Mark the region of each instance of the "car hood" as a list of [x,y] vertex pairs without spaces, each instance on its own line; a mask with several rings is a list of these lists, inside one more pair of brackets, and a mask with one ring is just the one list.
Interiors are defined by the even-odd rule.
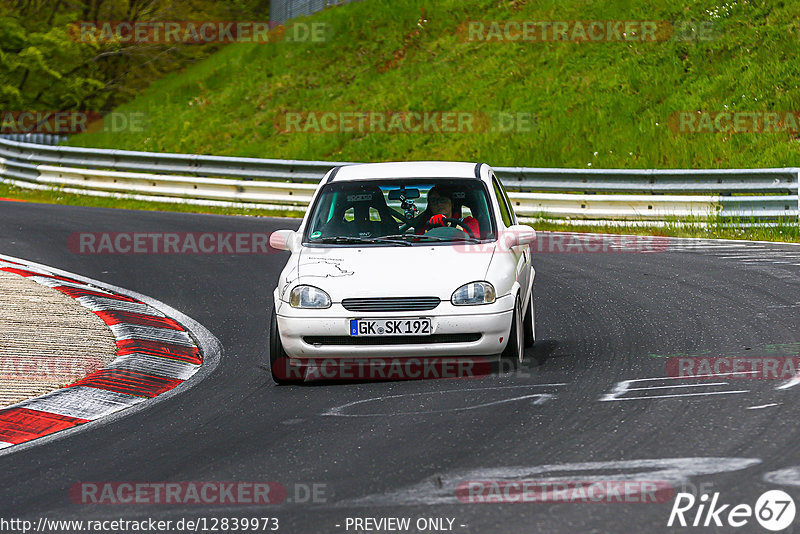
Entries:
[[494,243],[481,245],[370,247],[302,248],[296,268],[289,273],[286,282],[291,285],[308,284],[324,289],[335,303],[345,298],[372,297],[433,296],[448,301],[455,289],[468,282],[484,280],[494,251]]

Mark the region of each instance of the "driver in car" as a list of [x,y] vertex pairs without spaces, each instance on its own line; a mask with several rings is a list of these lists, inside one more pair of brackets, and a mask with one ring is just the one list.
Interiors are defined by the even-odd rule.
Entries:
[[480,235],[478,220],[470,216],[461,219],[460,214],[454,214],[453,209],[453,202],[451,197],[448,192],[437,186],[433,186],[429,191],[427,195],[427,206],[422,219],[423,221],[427,219],[427,225],[415,232],[420,235],[433,228],[438,227],[443,227],[448,225],[447,219],[455,219],[458,221],[457,226],[471,229],[471,236],[479,239]]

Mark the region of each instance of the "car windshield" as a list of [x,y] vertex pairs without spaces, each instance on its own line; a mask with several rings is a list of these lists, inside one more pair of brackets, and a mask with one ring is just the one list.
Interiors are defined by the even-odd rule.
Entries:
[[336,182],[324,186],[312,208],[304,236],[304,244],[358,244],[392,246],[411,246],[417,244],[448,243],[494,239],[495,227],[486,188],[481,181],[474,179],[391,179]]

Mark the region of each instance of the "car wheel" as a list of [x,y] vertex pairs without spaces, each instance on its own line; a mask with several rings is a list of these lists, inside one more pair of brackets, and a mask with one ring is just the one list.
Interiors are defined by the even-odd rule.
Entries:
[[522,318],[521,305],[519,298],[517,298],[512,318],[511,328],[508,341],[505,349],[502,354],[502,358],[515,366],[522,362],[524,358],[524,327]]
[[525,347],[532,347],[535,342],[535,319],[534,296],[532,289],[528,305],[526,308],[526,313],[524,319],[524,343]]
[[273,381],[277,384],[282,385],[297,384],[302,383],[302,378],[299,378],[290,376],[291,370],[289,364],[289,358],[283,348],[278,331],[277,316],[275,309],[273,307],[270,324],[269,341],[270,363],[270,370]]

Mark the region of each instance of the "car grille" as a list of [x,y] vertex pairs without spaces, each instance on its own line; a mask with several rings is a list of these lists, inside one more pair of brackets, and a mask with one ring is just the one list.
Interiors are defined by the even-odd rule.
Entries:
[[437,307],[441,301],[438,297],[383,297],[379,298],[353,298],[343,299],[342,304],[344,308],[350,311],[365,312],[384,312],[407,311],[416,311],[431,310]]
[[302,337],[305,343],[313,345],[338,345],[342,346],[363,345],[371,346],[384,345],[427,344],[442,343],[461,343],[478,341],[481,337],[481,333],[467,333],[465,334],[436,334],[424,336],[383,336],[369,337],[347,336],[308,336]]

